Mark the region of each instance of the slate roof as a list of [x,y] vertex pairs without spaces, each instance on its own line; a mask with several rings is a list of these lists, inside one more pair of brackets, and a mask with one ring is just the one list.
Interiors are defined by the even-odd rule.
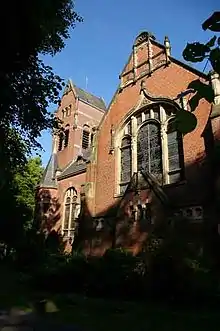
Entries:
[[103,99],[92,94],[80,88],[73,84],[73,86],[79,99],[100,109],[105,110],[106,110],[106,106],[104,101]]
[[57,188],[57,185],[55,177],[55,171],[59,169],[57,160],[57,156],[56,154],[52,154],[45,169],[40,183],[40,187],[53,188]]
[[101,109],[105,111],[107,110],[104,100],[100,97],[98,97],[78,87],[74,84],[73,84],[71,79],[69,79],[66,84],[63,94],[64,95],[71,91],[72,90],[80,100],[89,104],[97,108]]
[[62,171],[61,175],[58,176],[58,179],[61,179],[66,178],[70,176],[85,172],[86,170],[86,166],[87,166],[85,161],[80,162],[76,161],[72,162]]

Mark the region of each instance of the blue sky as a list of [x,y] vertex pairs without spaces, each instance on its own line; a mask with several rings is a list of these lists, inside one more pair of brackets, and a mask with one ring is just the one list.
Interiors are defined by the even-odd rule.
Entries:
[[[55,72],[65,79],[71,78],[75,84],[82,88],[86,88],[86,77],[88,77],[87,90],[98,96],[102,96],[108,105],[117,87],[119,81],[118,77],[130,53],[135,37],[142,31],[151,31],[159,42],[163,42],[165,34],[169,36],[172,48],[172,56],[182,60],[182,52],[187,42],[200,41],[207,41],[212,34],[201,30],[201,24],[213,11],[218,10],[218,4],[217,0],[206,0],[203,5],[203,0],[190,0],[180,1],[168,0],[164,1],[130,0],[76,0],[75,10],[84,18],[84,23],[78,23],[75,29],[71,31],[71,37],[66,43],[65,49],[54,57],[45,57],[45,62],[53,67]],[[51,152],[51,138],[49,132],[43,132],[39,140],[45,151],[41,153],[43,164],[46,164]],[[198,68],[203,69],[204,65],[202,63]],[[56,107],[51,107],[52,112]]]

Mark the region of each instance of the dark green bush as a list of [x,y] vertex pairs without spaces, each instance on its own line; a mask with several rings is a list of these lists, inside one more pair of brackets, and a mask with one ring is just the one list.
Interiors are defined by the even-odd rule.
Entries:
[[32,285],[39,290],[64,293],[65,292],[70,292],[81,293],[93,296],[116,297],[130,298],[139,297],[143,294],[142,282],[144,265],[140,258],[135,257],[128,253],[120,250],[107,251],[103,257],[88,257],[76,253],[71,256],[63,255],[59,257],[52,254],[45,264],[33,275]]

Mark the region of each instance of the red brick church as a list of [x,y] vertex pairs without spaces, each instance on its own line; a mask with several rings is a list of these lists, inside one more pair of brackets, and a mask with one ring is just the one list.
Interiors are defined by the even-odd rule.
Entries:
[[[214,73],[207,75],[172,57],[170,41],[166,36],[163,44],[159,43],[150,33],[143,32],[136,38],[127,62],[121,73],[119,84],[108,108],[102,99],[87,92],[74,85],[72,81],[68,81],[63,94],[60,105],[55,115],[62,120],[62,129],[58,134],[54,132],[52,153],[38,190],[38,213],[42,227],[47,234],[52,230],[59,231],[67,243],[80,248],[89,254],[102,254],[108,247],[122,247],[130,249],[136,254],[141,250],[153,226],[177,215],[188,218],[196,232],[201,231],[207,233],[218,232],[219,217],[215,199],[218,179],[218,171],[214,156],[220,133],[220,81],[218,75]],[[188,90],[188,86],[195,78],[212,85],[216,101],[211,105],[202,98],[195,111],[197,123],[196,129],[184,136],[175,130],[174,121],[176,113],[182,109],[189,110],[189,101],[192,96],[192,90]]]

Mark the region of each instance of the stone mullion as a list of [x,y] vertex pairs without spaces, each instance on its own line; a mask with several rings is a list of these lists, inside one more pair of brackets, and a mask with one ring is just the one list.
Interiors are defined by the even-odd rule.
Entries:
[[161,128],[161,140],[162,158],[162,164],[163,180],[163,184],[167,184],[169,180],[168,171],[169,167],[168,160],[168,148],[167,133],[166,114],[166,113],[163,107],[161,106],[160,107]]
[[70,236],[71,224],[72,209],[73,205],[72,199],[71,197],[70,208],[69,216],[68,229],[68,238]]
[[132,174],[136,172],[137,172],[137,121],[136,117],[132,116],[131,120],[132,122],[132,139],[131,146],[132,168]]

